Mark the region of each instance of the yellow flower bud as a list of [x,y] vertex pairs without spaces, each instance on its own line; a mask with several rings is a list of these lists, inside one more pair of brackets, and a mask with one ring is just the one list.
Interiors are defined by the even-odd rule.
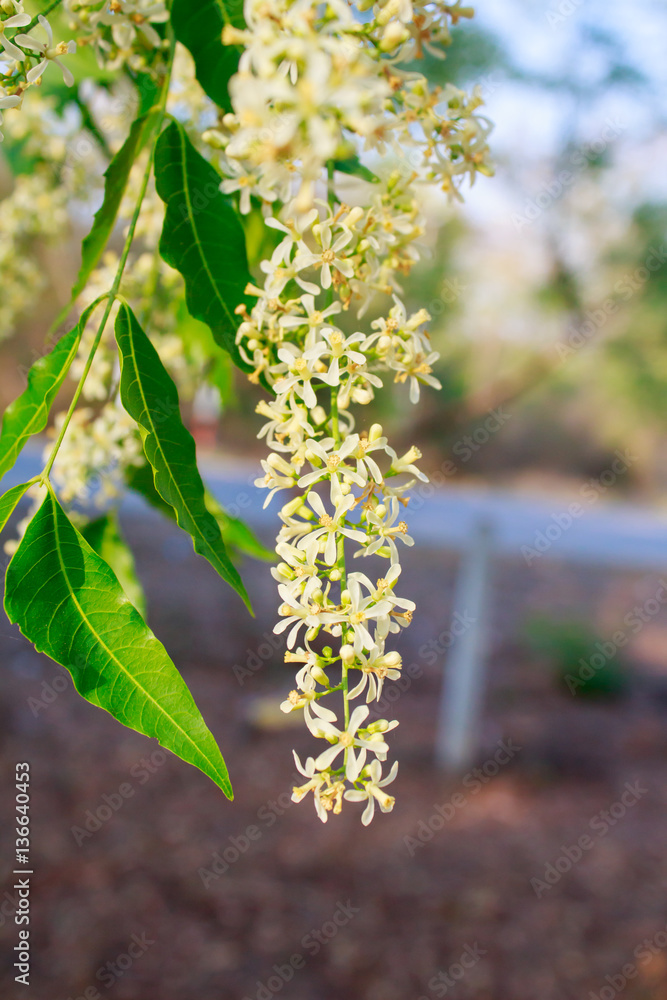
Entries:
[[353,646],[348,644],[343,644],[340,649],[340,655],[341,659],[344,664],[348,665],[353,662],[355,658],[355,654]]

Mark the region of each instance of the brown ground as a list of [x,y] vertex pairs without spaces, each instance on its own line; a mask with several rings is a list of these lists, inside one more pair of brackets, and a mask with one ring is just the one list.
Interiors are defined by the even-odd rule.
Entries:
[[[151,602],[151,623],[179,664],[225,753],[235,785],[236,801],[230,805],[203,775],[171,757],[146,777],[139,762],[156,748],[66,689],[35,716],[28,703],[63,673],[33,651],[6,622],[0,627],[4,806],[10,802],[15,761],[29,759],[33,776],[32,986],[15,985],[11,965],[17,927],[2,916],[2,998],[149,1000],[264,1000],[278,993],[290,1000],[410,1000],[443,996],[489,1000],[586,1000],[590,997],[662,1000],[667,992],[667,826],[667,702],[660,675],[667,666],[667,611],[644,626],[631,651],[632,683],[624,697],[607,702],[560,693],[547,670],[519,641],[523,622],[538,610],[593,620],[605,635],[634,603],[656,592],[654,578],[557,566],[498,565],[490,689],[479,762],[490,761],[503,737],[522,749],[481,789],[471,778],[446,779],[433,768],[432,755],[440,668],[428,666],[395,705],[400,724],[392,743],[401,765],[395,810],[364,829],[353,804],[321,826],[309,804],[289,805],[293,744],[305,754],[311,741],[303,732],[256,725],[267,714],[263,697],[283,694],[291,685],[279,652],[240,687],[231,669],[259,645],[257,635],[271,630],[276,594],[265,566],[248,567],[249,584],[259,615],[253,623],[225,587],[172,528],[143,516],[128,525]],[[419,646],[447,626],[455,564],[445,553],[417,551],[407,562],[403,589],[419,601],[418,618],[404,640],[405,663],[419,662]],[[72,832],[125,782],[135,791],[99,830],[77,847]],[[531,882],[584,834],[592,842],[580,861],[538,896]],[[440,805],[458,795],[455,816],[419,847],[412,840]],[[154,942],[119,976],[99,970],[126,954],[133,935]],[[243,851],[225,873],[209,878],[215,851],[233,859],[232,837]],[[11,870],[13,835],[9,809],[2,829],[4,874]],[[616,807],[627,784],[639,783],[635,805]],[[294,956],[298,969],[287,984],[274,973]],[[608,809],[625,814],[606,829],[597,814]],[[466,948],[469,970],[452,987],[438,973],[459,977]],[[316,951],[312,933],[323,931],[325,943]]]

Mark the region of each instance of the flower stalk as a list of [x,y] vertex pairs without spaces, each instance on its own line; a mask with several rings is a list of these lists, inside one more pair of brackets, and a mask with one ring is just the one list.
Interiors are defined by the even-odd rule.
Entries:
[[[266,502],[283,489],[296,494],[282,506],[276,549],[280,562],[273,572],[282,601],[275,633],[287,633],[286,661],[299,663],[295,687],[280,708],[303,713],[307,729],[326,747],[296,765],[307,781],[293,791],[296,802],[312,792],[319,819],[341,811],[344,800],[366,802],[362,822],[371,822],[376,804],[387,813],[395,801],[383,788],[396,777],[397,764],[382,776],[389,749],[385,736],[399,724],[396,720],[370,719],[370,705],[380,698],[385,681],[400,677],[401,655],[387,645],[411,620],[415,604],[395,592],[401,575],[400,546],[412,544],[404,514],[412,484],[427,477],[418,469],[418,448],[398,457],[378,424],[357,431],[354,409],[371,402],[385,372],[410,387],[410,400],[417,403],[422,385],[438,388],[424,308],[410,314],[403,303],[401,281],[419,257],[419,241],[424,229],[418,192],[437,185],[451,197],[458,197],[463,179],[490,172],[486,140],[489,124],[476,114],[482,99],[454,88],[432,89],[424,77],[401,67],[427,49],[439,53],[450,40],[449,26],[471,12],[459,4],[413,0],[376,2],[362,21],[348,2],[281,0],[245,0],[246,31],[225,27],[222,41],[245,46],[230,88],[233,111],[204,136],[220,159],[225,193],[239,192],[242,213],[260,203],[267,225],[281,234],[279,245],[261,265],[263,287],[247,286],[257,305],[239,307],[238,350],[253,369],[251,381],[269,383],[276,396],[257,405],[266,422],[260,431],[270,449],[257,484],[270,490]],[[360,322],[373,301],[387,301],[380,318],[349,333],[338,325],[340,315],[355,309]],[[391,166],[377,178],[359,163],[356,153],[368,149]],[[356,173],[347,201],[335,165],[343,161]],[[372,577],[356,569],[348,573],[349,558],[385,563]]]

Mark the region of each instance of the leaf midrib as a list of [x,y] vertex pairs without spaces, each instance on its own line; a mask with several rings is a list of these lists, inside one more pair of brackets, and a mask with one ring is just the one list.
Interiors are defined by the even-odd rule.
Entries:
[[182,177],[183,193],[185,197],[188,210],[188,215],[190,219],[196,247],[204,268],[214,289],[215,295],[233,326],[233,316],[218,289],[217,284],[209,267],[197,229],[190,194],[186,169],[187,148],[185,144],[182,126],[175,125],[181,150],[180,164],[179,168]]
[[77,598],[70,581],[67,569],[62,553],[56,512],[54,507],[53,514],[54,537],[57,556],[61,571],[65,580],[70,597],[93,637],[106,652],[119,669],[126,677],[155,707],[160,715],[169,721],[182,735],[187,743],[193,747],[196,753],[210,764],[209,760],[192,738],[178,723],[173,716],[169,715],[165,710],[145,688],[127,670],[122,663],[104,641],[87,616]]
[[196,517],[192,514],[190,506],[187,502],[172,472],[168,461],[161,444],[160,439],[150,415],[151,411],[147,401],[139,374],[139,369],[135,350],[134,339],[131,333],[131,322],[127,316],[127,325],[129,336],[129,343],[134,371],[135,380],[150,427],[152,435],[162,458],[164,466],[184,508],[188,511],[197,536],[214,554],[221,567],[226,570],[215,551],[202,534],[198,526]]
[[[32,436],[31,430],[38,418],[44,412],[47,417],[50,410],[50,401],[47,407],[47,401],[63,370],[62,366],[60,372],[52,376],[52,382],[35,408],[32,415],[20,430],[9,431],[9,447],[5,455],[9,456],[16,448],[17,442],[23,437]],[[68,353],[64,366],[69,367],[69,360],[76,352],[78,345],[79,337],[76,337],[74,342]],[[0,464],[2,464],[2,459],[0,456]]]

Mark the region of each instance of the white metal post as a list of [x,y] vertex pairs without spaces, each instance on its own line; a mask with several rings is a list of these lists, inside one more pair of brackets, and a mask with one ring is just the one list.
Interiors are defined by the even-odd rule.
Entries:
[[436,739],[436,761],[439,766],[450,771],[459,771],[471,764],[479,735],[479,723],[485,684],[485,665],[488,635],[488,617],[490,601],[489,566],[492,538],[491,525],[485,520],[475,526],[469,548],[463,555],[455,592],[452,632],[455,637],[447,655],[443,681]]

